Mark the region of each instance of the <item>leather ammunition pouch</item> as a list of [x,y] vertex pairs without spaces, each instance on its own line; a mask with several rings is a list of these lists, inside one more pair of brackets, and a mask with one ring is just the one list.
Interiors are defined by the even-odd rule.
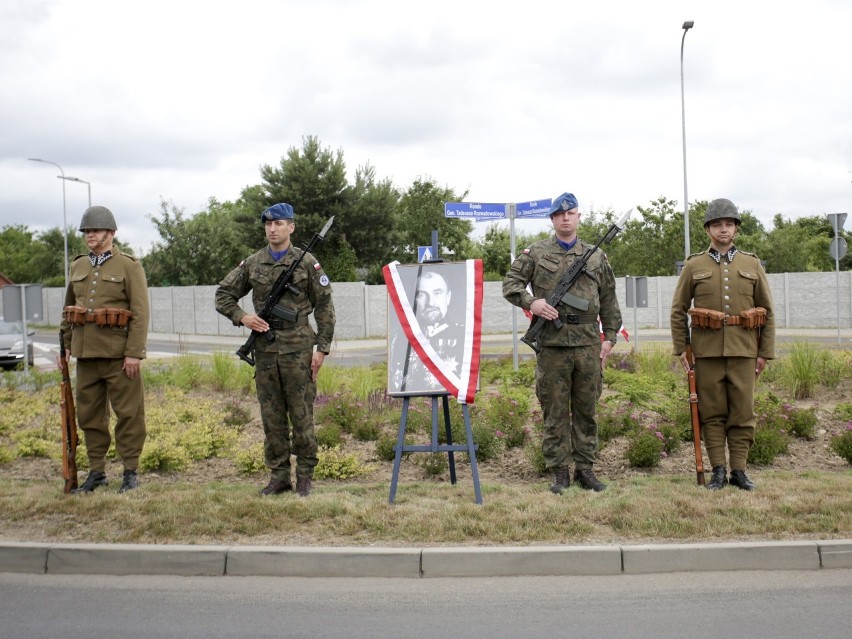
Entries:
[[110,308],[89,309],[79,306],[68,306],[64,308],[65,320],[72,324],[80,326],[89,323],[96,323],[99,327],[124,328],[128,325],[129,321],[132,316],[132,312],[126,309]]
[[742,312],[740,315],[727,315],[723,312],[700,308],[691,308],[688,313],[692,319],[693,327],[715,330],[719,330],[724,326],[739,326],[747,330],[754,330],[765,326],[767,310],[762,307],[755,307]]

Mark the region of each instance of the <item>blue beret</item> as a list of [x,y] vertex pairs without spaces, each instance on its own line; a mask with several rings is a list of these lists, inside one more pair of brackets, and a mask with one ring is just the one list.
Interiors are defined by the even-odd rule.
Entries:
[[578,207],[578,202],[575,196],[572,193],[566,192],[561,194],[552,200],[552,204],[549,213],[551,216],[557,212],[570,210]]
[[285,203],[278,203],[267,208],[261,215],[261,221],[264,222],[274,220],[280,220],[284,219],[291,220],[294,218],[294,211],[292,205]]

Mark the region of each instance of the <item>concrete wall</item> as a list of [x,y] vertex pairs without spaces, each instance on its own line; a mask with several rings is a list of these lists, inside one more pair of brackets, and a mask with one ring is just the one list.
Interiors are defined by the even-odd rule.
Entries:
[[[773,296],[778,328],[838,328],[838,302],[840,315],[840,328],[851,328],[852,321],[852,270],[838,274],[833,272],[772,274],[768,276]],[[215,286],[149,288],[151,303],[150,331],[156,333],[236,336],[247,335],[246,329],[235,327],[214,309]],[[387,292],[385,285],[366,285],[362,282],[333,283],[333,297],[337,314],[336,339],[351,339],[371,337],[386,337],[388,324]],[[670,303],[678,279],[674,276],[648,278],[648,308],[635,309],[626,307],[626,279],[618,278],[617,290],[625,325],[629,330],[637,328],[669,328]],[[501,282],[486,282],[484,286],[483,333],[507,333],[513,330],[513,307],[503,299]],[[62,288],[47,288],[42,290],[46,325],[59,325],[64,293]],[[528,322],[519,310],[515,314],[518,328],[526,328]],[[252,310],[248,296],[240,302],[245,309]]]

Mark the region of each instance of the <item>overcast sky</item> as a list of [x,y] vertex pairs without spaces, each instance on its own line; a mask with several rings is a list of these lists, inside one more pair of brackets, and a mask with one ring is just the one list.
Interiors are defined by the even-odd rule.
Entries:
[[[0,119],[0,226],[21,224],[40,229],[62,225],[62,182],[57,167],[26,160],[38,157],[61,165],[66,175],[90,181],[93,203],[111,207],[118,221],[120,239],[143,251],[159,238],[150,219],[164,198],[190,215],[204,209],[209,198],[234,201],[245,186],[260,183],[259,166],[276,162],[307,135],[316,135],[325,148],[342,149],[350,176],[366,162],[403,190],[419,177],[430,178],[477,202],[526,202],[573,191],[583,208],[623,210],[663,196],[683,202],[680,53],[683,21],[695,21],[685,40],[684,66],[689,201],[728,197],[769,226],[775,213],[787,218],[852,210],[852,4],[847,0],[812,0],[808,3],[704,2],[433,0],[415,3],[398,0],[148,0],[140,4],[107,0],[1,0],[0,5]],[[67,222],[75,228],[87,203],[87,184],[65,181]],[[536,222],[524,221],[518,230],[531,231]]]

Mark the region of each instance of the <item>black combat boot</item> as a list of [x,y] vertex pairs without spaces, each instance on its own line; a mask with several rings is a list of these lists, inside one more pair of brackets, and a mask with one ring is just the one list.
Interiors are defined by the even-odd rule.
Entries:
[[580,485],[584,490],[592,490],[596,492],[601,492],[606,489],[606,485],[601,482],[597,479],[593,470],[591,468],[587,469],[579,469],[575,470],[574,481]]
[[71,491],[72,494],[85,494],[94,492],[96,488],[103,486],[107,486],[108,482],[105,473],[100,471],[90,471],[84,483],[79,487]]
[[303,476],[298,476],[297,479],[296,489],[298,494],[302,497],[306,497],[310,495],[312,488],[312,477]]
[[752,491],[756,489],[756,484],[749,479],[744,470],[732,469],[730,480],[730,484],[735,486],[742,490],[748,491]]
[[136,470],[124,470],[122,483],[119,489],[119,493],[124,493],[128,491],[136,489],[138,486],[138,478]]
[[706,485],[707,489],[714,490],[720,490],[728,483],[726,471],[726,466],[718,465],[712,468],[712,477],[709,483]]
[[287,480],[277,480],[273,479],[260,491],[260,495],[264,496],[275,495],[294,490],[291,481]]
[[562,494],[564,490],[568,488],[570,484],[569,473],[569,468],[567,467],[555,468],[554,482],[550,487],[550,491],[556,494]]

